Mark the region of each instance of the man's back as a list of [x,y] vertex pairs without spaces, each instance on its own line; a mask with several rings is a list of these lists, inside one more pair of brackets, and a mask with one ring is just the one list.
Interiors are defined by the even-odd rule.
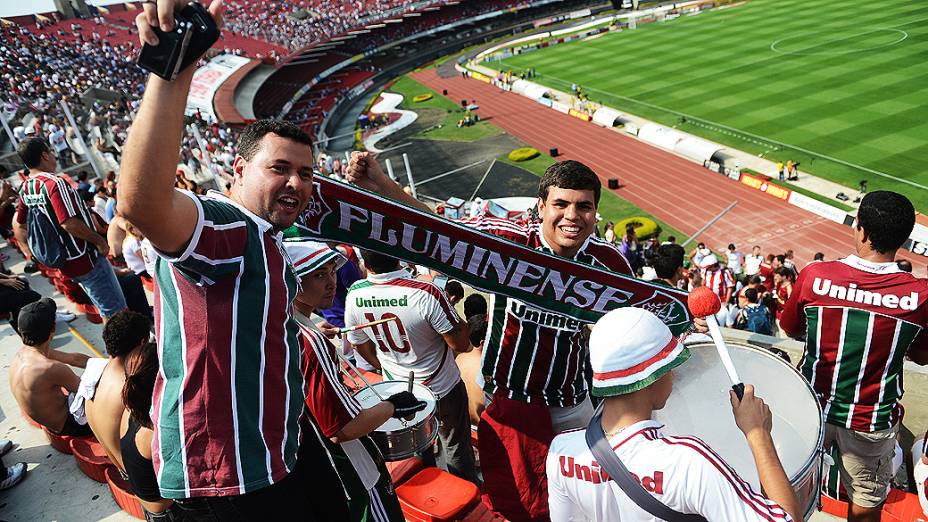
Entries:
[[[646,490],[657,499],[675,510],[685,513],[698,513],[712,521],[781,521],[790,519],[780,506],[756,492],[705,443],[694,437],[670,437],[661,433],[659,423],[649,420],[630,425],[609,438],[620,459]],[[594,522],[618,520],[636,522],[649,522],[657,519],[636,505],[601,468],[593,458],[585,439],[585,428],[561,433],[552,441],[546,463],[552,521],[585,520]]]
[[796,335],[805,331],[807,339],[805,355],[798,368],[822,397],[826,420],[830,423],[861,431],[870,432],[892,427],[900,413],[896,402],[903,394],[901,375],[903,359],[909,350],[928,350],[928,341],[922,331],[928,324],[928,283],[900,270],[895,263],[870,263],[853,255],[841,260],[816,263],[805,268],[794,285],[793,295],[786,305],[781,318],[781,326],[789,334]]
[[441,334],[449,332],[460,320],[441,290],[432,283],[413,279],[403,270],[382,274],[372,274],[365,280],[356,282],[348,292],[344,322],[349,326],[395,317],[396,321],[349,333],[349,341],[356,345],[371,340],[378,347],[378,356],[387,379],[406,379],[409,371],[415,371],[415,381],[426,385],[441,398],[461,380],[451,352]]
[[10,387],[20,407],[27,415],[40,424],[54,431],[58,431],[64,426],[66,418],[69,414],[67,397],[61,389],[66,384],[57,376],[62,372],[72,372],[65,364],[50,359],[27,347],[22,347],[14,357],[9,370]]

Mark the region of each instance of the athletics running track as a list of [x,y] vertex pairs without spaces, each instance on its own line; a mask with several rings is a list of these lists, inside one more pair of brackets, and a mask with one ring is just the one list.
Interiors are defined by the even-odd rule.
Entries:
[[[828,220],[710,171],[688,160],[625,135],[550,109],[522,96],[501,90],[478,80],[455,77],[440,78],[434,68],[413,73],[413,77],[438,92],[447,89],[449,98],[475,100],[480,107],[480,116],[542,152],[556,146],[561,155],[558,159],[575,159],[588,165],[601,177],[605,191],[607,178],[618,178],[623,186],[615,193],[690,236],[736,199],[738,205],[698,238],[719,252],[732,242],[744,253],[749,253],[753,245],[761,245],[763,253],[781,253],[790,248],[794,250],[799,268],[811,261],[815,252],[824,252],[828,261],[854,253],[852,229]],[[900,249],[900,257],[912,260],[918,277],[926,276],[926,258]]]

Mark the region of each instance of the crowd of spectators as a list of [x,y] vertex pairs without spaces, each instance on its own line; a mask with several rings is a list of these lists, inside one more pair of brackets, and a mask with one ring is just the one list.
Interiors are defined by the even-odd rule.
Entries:
[[[405,6],[418,5],[423,3],[406,0],[306,0],[263,2],[252,0],[233,0],[227,4],[225,28],[241,35],[258,39],[283,46],[292,51],[343,33],[366,23],[373,23],[387,13],[392,13]],[[440,4],[444,1],[434,1],[430,4]]]

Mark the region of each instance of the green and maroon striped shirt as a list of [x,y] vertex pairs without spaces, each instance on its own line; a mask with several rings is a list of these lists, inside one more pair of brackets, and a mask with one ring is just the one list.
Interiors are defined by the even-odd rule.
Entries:
[[162,496],[169,498],[238,495],[261,489],[283,479],[295,465],[300,437],[299,421],[305,398],[298,325],[291,313],[291,303],[297,292],[298,283],[272,225],[216,191],[201,198],[186,192],[194,200],[200,217],[187,249],[175,258],[160,257],[156,267],[155,313],[160,363],[153,399],[153,460]]
[[[485,393],[505,392],[509,398],[529,402],[563,407],[576,405],[585,399],[587,391],[585,373],[588,365],[587,344],[582,335],[583,323],[570,317],[533,308],[518,300],[491,293],[489,308],[488,328],[482,359],[482,374]],[[481,231],[502,237],[531,248],[553,254],[553,250],[545,243],[540,224],[523,224],[495,218],[481,217],[460,222]],[[573,261],[611,270],[620,274],[633,275],[630,265],[614,245],[591,235],[574,257]]]
[[902,371],[905,355],[928,351],[928,336],[924,332],[928,319],[928,282],[901,271],[895,263],[872,263],[853,256],[838,261],[813,263],[803,269],[794,285],[793,293],[785,306],[780,322],[784,331],[794,337],[806,334],[806,348],[799,369],[812,385],[822,404],[826,422],[862,432],[871,432],[890,428],[898,421],[900,414],[899,400],[903,395]]

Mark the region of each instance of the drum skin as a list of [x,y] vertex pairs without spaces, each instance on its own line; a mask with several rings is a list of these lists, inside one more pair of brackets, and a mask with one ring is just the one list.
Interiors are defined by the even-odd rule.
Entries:
[[[743,344],[727,343],[734,365],[744,383],[754,385],[756,395],[767,403],[773,416],[772,438],[786,474],[796,492],[806,518],[810,517],[818,502],[822,462],[821,449],[824,434],[821,408],[810,385],[794,368],[778,357],[763,349]],[[757,491],[761,490],[753,458],[744,436],[736,426],[730,403],[729,392],[731,385],[714,345],[710,343],[687,345],[691,352],[690,359],[674,370],[673,392],[664,408],[654,413],[654,419],[665,425],[664,432],[669,435],[695,436],[706,442]]]
[[[418,413],[410,420],[390,418],[369,435],[381,451],[385,461],[399,461],[410,457],[424,450],[432,445],[438,434],[438,420],[436,414],[437,398],[425,385],[413,383],[413,394],[419,399],[426,402],[426,408]],[[406,390],[408,385],[407,381],[384,381],[370,385],[372,388],[363,388],[354,395],[363,408],[370,408],[381,401],[377,394],[384,398]]]

